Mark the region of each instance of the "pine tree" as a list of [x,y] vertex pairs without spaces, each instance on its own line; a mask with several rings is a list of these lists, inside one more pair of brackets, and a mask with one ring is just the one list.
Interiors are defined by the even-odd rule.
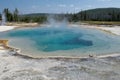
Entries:
[[6,17],[6,21],[11,21],[9,22],[13,21],[13,16],[11,12],[10,12],[8,8],[5,8],[4,11],[3,11]]
[[16,8],[13,14],[14,18],[14,21],[17,22],[18,20],[18,16],[19,12],[17,8]]

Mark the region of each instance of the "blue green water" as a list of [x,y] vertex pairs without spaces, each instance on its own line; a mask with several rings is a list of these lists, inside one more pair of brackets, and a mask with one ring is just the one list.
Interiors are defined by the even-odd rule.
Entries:
[[29,30],[25,30],[13,32],[10,33],[9,36],[14,37],[22,37],[29,38],[31,40],[35,41],[36,45],[36,46],[38,49],[43,51],[46,52],[61,50],[67,50],[81,47],[86,46],[92,46],[93,44],[91,40],[82,39],[81,36],[82,38],[83,34],[79,32],[78,33],[74,32],[76,30],[72,29],[74,30],[63,28],[65,29],[55,28],[36,28],[38,29]]
[[119,36],[111,35],[107,33],[94,29],[79,28],[79,26],[74,28],[69,26],[63,26],[59,27],[44,27],[28,28],[16,29],[11,31],[5,32],[0,33],[0,38],[5,38],[10,40],[10,45],[14,46],[15,47],[21,48],[22,52],[27,54],[36,55],[41,55],[58,56],[67,56],[65,55],[74,56],[84,55],[93,54],[101,54],[116,53],[120,52],[120,38]]

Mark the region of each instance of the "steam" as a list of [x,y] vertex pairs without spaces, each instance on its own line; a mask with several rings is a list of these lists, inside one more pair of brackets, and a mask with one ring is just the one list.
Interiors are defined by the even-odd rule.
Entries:
[[6,23],[6,19],[4,11],[2,14],[2,20],[1,25],[5,25]]
[[63,17],[59,15],[48,15],[47,18],[47,24],[49,24],[49,27],[60,27],[58,28],[63,27],[64,27],[68,25],[68,21],[67,18]]

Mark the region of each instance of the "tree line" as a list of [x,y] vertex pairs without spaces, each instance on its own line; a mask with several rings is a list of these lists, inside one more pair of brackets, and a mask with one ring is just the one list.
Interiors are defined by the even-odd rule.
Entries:
[[120,21],[120,8],[96,8],[98,9],[94,9],[82,11],[78,13],[74,14],[72,14],[71,21],[77,22],[78,21]]
[[[55,20],[62,21],[64,19],[66,19],[70,22],[86,21],[120,21],[120,8],[100,8],[88,10],[81,11],[77,13],[71,14],[54,14],[44,13],[40,13],[26,14],[20,15],[18,9],[16,8],[13,12],[11,11],[7,8],[5,8],[3,12],[4,12],[5,15],[8,22],[35,22],[42,23],[47,21],[48,15],[52,15]],[[1,19],[1,14],[0,17]]]
[[9,22],[37,22],[42,23],[46,21],[46,16],[44,15],[36,15],[38,16],[24,14],[24,15],[19,14],[19,10],[17,8],[13,11],[11,11],[7,8],[5,8],[1,14],[0,17],[0,19],[2,19],[2,15],[4,12],[6,19],[6,21]]
[[17,22],[19,21],[19,15],[18,17],[19,13],[19,12],[17,8],[12,12],[7,8],[6,7],[3,11],[4,15],[5,13],[6,21],[10,22],[14,22],[12,21]]

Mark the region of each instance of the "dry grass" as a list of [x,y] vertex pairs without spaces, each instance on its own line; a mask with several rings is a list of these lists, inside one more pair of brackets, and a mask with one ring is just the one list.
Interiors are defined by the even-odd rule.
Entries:
[[8,26],[12,26],[25,27],[32,27],[40,25],[37,23],[31,23],[19,22],[7,22],[6,25]]
[[116,25],[120,26],[120,21],[114,21],[116,22],[110,21],[81,21],[82,23],[86,23],[92,25]]

